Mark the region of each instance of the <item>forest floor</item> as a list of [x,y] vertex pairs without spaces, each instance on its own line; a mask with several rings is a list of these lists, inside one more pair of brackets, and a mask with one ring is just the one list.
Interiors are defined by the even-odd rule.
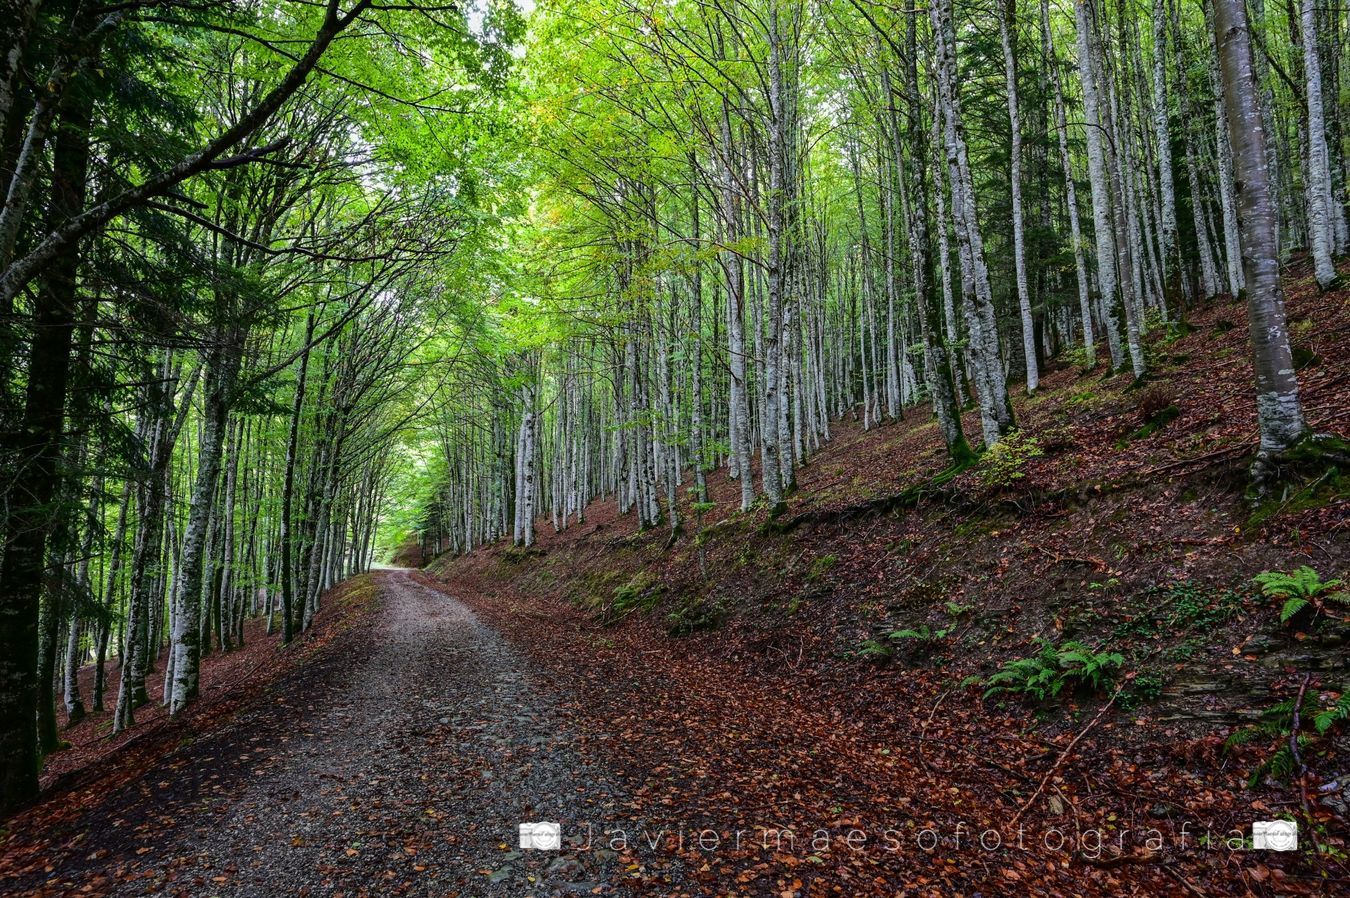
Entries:
[[[44,803],[9,822],[0,851],[0,894],[537,896],[577,892],[674,898],[1037,895],[1332,895],[1349,886],[1350,738],[1304,733],[1309,809],[1290,782],[1247,778],[1286,738],[1275,734],[1230,751],[1224,740],[1303,688],[1320,709],[1339,698],[1350,678],[1343,620],[1278,620],[1278,606],[1252,588],[1254,573],[1308,564],[1330,578],[1350,570],[1350,492],[1344,475],[1310,470],[1302,487],[1257,502],[1243,494],[1255,420],[1242,305],[1223,300],[1191,312],[1188,331],[1156,329],[1148,346],[1155,376],[1144,387],[1063,366],[1046,372],[1038,396],[1016,398],[1018,419],[1037,442],[1008,479],[989,483],[977,469],[935,484],[945,464],[934,424],[923,410],[869,432],[846,420],[805,467],[783,514],[735,512],[738,486],[716,473],[700,542],[684,505],[684,530],[641,532],[608,501],[558,533],[542,521],[539,545],[525,552],[500,545],[433,562],[425,572],[382,571],[339,586],[307,639],[287,650],[257,638],[242,652],[207,659],[204,699],[182,720],[155,718],[114,751],[96,718],[70,731],[75,748],[53,760]],[[1350,410],[1350,293],[1315,294],[1303,273],[1288,298],[1306,411],[1317,430],[1344,433]],[[1124,665],[1112,685],[1035,702],[966,684],[1037,652],[1045,641],[1119,653]],[[1251,851],[1253,820],[1301,819],[1303,852]],[[562,823],[562,852],[519,852],[516,825],[531,820]],[[888,638],[902,628],[925,638]]]
[[[1310,707],[1329,709],[1350,687],[1349,624],[1335,618],[1279,620],[1279,603],[1258,593],[1253,575],[1307,564],[1329,579],[1350,572],[1350,478],[1314,465],[1287,491],[1257,501],[1246,494],[1255,412],[1243,305],[1225,298],[1189,312],[1187,328],[1155,328],[1147,344],[1152,376],[1143,386],[1062,365],[1044,373],[1038,395],[1015,397],[1018,420],[1037,443],[1001,482],[973,469],[944,484],[933,480],[946,465],[935,425],[924,408],[867,433],[854,421],[836,422],[833,439],[802,468],[784,513],[736,512],[740,488],[720,471],[708,477],[714,510],[703,515],[703,565],[687,501],[681,531],[639,532],[611,501],[591,504],[584,521],[555,532],[546,522],[530,551],[495,545],[428,568],[543,668],[604,762],[622,772],[628,803],[618,816],[687,831],[709,827],[722,841],[714,850],[686,843],[624,855],[624,888],[643,895],[1273,895],[1350,893],[1350,742],[1344,727],[1320,739],[1302,720],[1309,808],[1290,781],[1248,776],[1288,742],[1288,727],[1230,748],[1226,741],[1305,688]],[[1306,416],[1317,431],[1344,435],[1350,418],[1350,292],[1318,293],[1298,267],[1287,294]],[[1124,659],[1114,683],[1099,690],[1067,688],[1052,700],[993,695],[968,680],[1071,640]],[[1254,820],[1300,819],[1303,852],[1250,851]],[[770,833],[769,843],[727,847],[737,832]],[[772,834],[786,827],[797,837],[790,847]]]

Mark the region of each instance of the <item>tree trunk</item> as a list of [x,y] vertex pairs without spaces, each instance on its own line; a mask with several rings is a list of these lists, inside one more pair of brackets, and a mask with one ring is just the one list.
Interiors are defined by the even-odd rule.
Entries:
[[[39,759],[34,723],[38,710],[38,632],[40,600],[51,519],[50,504],[60,484],[59,465],[68,387],[71,348],[76,318],[76,282],[81,256],[78,245],[72,246],[45,270],[36,307],[23,417],[0,458],[24,463],[24,476],[13,479],[0,581],[0,816],[24,806],[38,795]],[[46,226],[57,227],[83,209],[90,152],[89,134],[90,110],[87,99],[73,101],[63,114],[52,157],[51,190]]]
[[[909,14],[906,18],[905,88],[911,108],[908,132],[912,157],[909,172],[908,238],[910,245],[911,268],[921,335],[924,346],[924,370],[935,415],[949,456],[955,465],[968,463],[974,456],[963,431],[953,374],[940,334],[941,318],[940,298],[935,290],[935,275],[929,236],[929,196],[927,132],[922,121],[918,72],[917,10],[914,0],[910,0]],[[897,130],[895,152],[899,157],[899,134]]]
[[201,652],[201,607],[205,546],[217,489],[228,414],[242,350],[232,325],[223,325],[217,329],[217,344],[208,374],[211,386],[205,398],[205,407],[196,481],[191,501],[173,593],[175,615],[172,642],[174,672],[168,705],[171,714],[179,714],[198,695]]
[[999,18],[1007,94],[1007,104],[1010,127],[1010,177],[1015,276],[1022,330],[1027,392],[1032,394],[1039,386],[1039,371],[1037,363],[1035,333],[1027,274],[1022,195],[1022,144],[1017,82],[1017,69],[1014,43],[1016,23],[1016,0],[1004,0],[1003,11]]
[[1067,125],[1060,69],[1055,56],[1049,17],[1049,0],[1041,0],[1041,19],[1044,54],[1050,71],[1053,94],[1055,126],[1061,166],[1065,182],[1065,200],[1070,228],[1070,241],[1075,263],[1085,359],[1088,369],[1095,368],[1096,362],[1090,288],[1083,247],[1083,241],[1074,173],[1069,150]]
[[936,42],[939,103],[943,117],[948,166],[951,183],[952,213],[963,270],[963,301],[970,338],[970,353],[976,376],[985,444],[990,447],[1015,427],[1007,389],[977,211],[975,194],[961,116],[955,55],[955,33],[949,0],[937,0],[930,7]]
[[1107,332],[1113,370],[1118,369],[1125,363],[1117,324],[1112,312],[1118,299],[1118,278],[1111,190],[1107,172],[1107,162],[1103,141],[1102,104],[1099,92],[1096,71],[1090,0],[1076,0],[1075,17],[1080,78],[1083,92],[1085,132],[1095,237],[1097,278],[1100,300],[1104,307],[1103,325]]
[[294,637],[295,576],[294,561],[294,528],[292,524],[295,486],[295,469],[298,462],[298,442],[308,371],[309,347],[312,342],[315,323],[314,312],[312,308],[307,315],[304,346],[298,364],[298,372],[289,426],[282,487],[282,507],[280,516],[278,540],[281,548],[280,576],[282,615],[282,644],[288,644]]
[[1332,256],[1337,251],[1334,203],[1323,100],[1323,88],[1314,0],[1302,0],[1300,20],[1306,89],[1307,121],[1307,168],[1305,182],[1308,236],[1316,280],[1321,290],[1331,289],[1338,280]]
[[1177,222],[1169,118],[1169,106],[1166,83],[1167,46],[1166,42],[1167,22],[1165,0],[1153,0],[1152,15],[1153,53],[1152,85],[1153,93],[1153,125],[1159,184],[1161,220],[1161,273],[1166,289],[1176,293],[1175,278],[1180,276],[1180,256],[1177,241]]
[[1260,445],[1253,471],[1259,481],[1267,474],[1267,467],[1308,433],[1298,396],[1298,387],[1288,337],[1276,237],[1276,211],[1266,163],[1264,129],[1253,70],[1245,7],[1241,0],[1215,0],[1214,28],[1220,59],[1229,137],[1238,174],[1242,248],[1256,383]]

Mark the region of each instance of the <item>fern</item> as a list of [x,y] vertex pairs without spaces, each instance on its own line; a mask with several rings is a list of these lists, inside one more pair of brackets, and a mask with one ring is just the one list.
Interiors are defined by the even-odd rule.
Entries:
[[[1254,788],[1267,777],[1282,782],[1286,781],[1296,772],[1294,757],[1288,744],[1293,725],[1294,699],[1286,699],[1271,706],[1262,712],[1258,721],[1231,734],[1225,742],[1226,749],[1257,742],[1279,741],[1271,753],[1254,768],[1248,779],[1249,787]],[[1303,703],[1299,711],[1301,720],[1311,720],[1316,734],[1303,731],[1299,732],[1298,743],[1300,750],[1311,747],[1320,739],[1350,719],[1350,692],[1343,693],[1330,708],[1319,710],[1317,696],[1311,690],[1304,695]]]
[[1002,692],[1025,695],[1040,701],[1058,697],[1067,687],[1079,688],[1088,687],[1095,691],[1104,687],[1124,664],[1124,656],[1116,652],[1098,652],[1079,642],[1070,641],[1057,645],[1040,638],[1041,651],[1030,657],[1009,661],[984,681],[986,698]]
[[894,650],[891,646],[874,639],[862,641],[854,652],[856,657],[874,660],[881,660],[888,659],[894,654]]
[[1319,735],[1325,735],[1333,728],[1350,720],[1350,689],[1342,694],[1340,698],[1331,708],[1314,715],[1314,727]]
[[1256,575],[1253,579],[1267,598],[1283,600],[1280,612],[1281,622],[1286,622],[1311,605],[1319,614],[1328,611],[1328,602],[1340,605],[1350,604],[1350,592],[1336,589],[1346,582],[1341,578],[1325,580],[1311,567],[1304,565],[1290,572],[1269,571]]
[[1280,619],[1282,623],[1286,622],[1309,605],[1309,601],[1304,598],[1295,596],[1287,599],[1281,608]]

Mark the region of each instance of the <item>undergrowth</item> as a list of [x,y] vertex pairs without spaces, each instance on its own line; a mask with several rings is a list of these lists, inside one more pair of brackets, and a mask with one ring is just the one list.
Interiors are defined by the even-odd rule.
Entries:
[[1056,645],[1043,637],[1038,637],[1039,651],[1031,656],[1005,662],[1000,670],[986,678],[972,677],[965,682],[985,686],[984,698],[1006,693],[1042,702],[1059,697],[1065,691],[1088,690],[1099,691],[1111,683],[1125,663],[1124,655],[1113,651],[1098,651],[1072,639]]
[[[1234,732],[1225,742],[1226,749],[1261,741],[1276,743],[1249,775],[1249,786],[1254,787],[1267,778],[1281,783],[1287,782],[1299,772],[1290,740],[1297,743],[1301,755],[1316,748],[1319,742],[1338,733],[1350,720],[1350,692],[1343,691],[1336,700],[1325,706],[1316,691],[1306,690],[1298,709],[1301,728],[1294,739],[1295,697],[1276,703],[1263,711],[1258,722]],[[1311,723],[1311,732],[1304,727]]]

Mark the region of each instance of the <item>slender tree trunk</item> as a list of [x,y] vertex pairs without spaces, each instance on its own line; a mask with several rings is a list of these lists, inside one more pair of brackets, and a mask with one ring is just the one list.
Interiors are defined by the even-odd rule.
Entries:
[[217,344],[208,374],[210,385],[206,398],[197,474],[174,585],[173,600],[175,611],[172,645],[174,671],[168,705],[171,715],[181,713],[198,694],[201,653],[201,607],[206,540],[212,517],[228,414],[242,350],[232,324],[217,329]]
[[790,460],[782,457],[778,429],[781,403],[785,402],[780,367],[783,363],[782,343],[784,320],[784,295],[787,278],[786,241],[787,211],[786,151],[788,122],[785,106],[783,43],[777,3],[770,3],[768,16],[769,170],[767,227],[769,248],[767,279],[767,318],[764,329],[763,352],[764,366],[761,482],[771,507],[779,506],[783,498],[783,466],[792,464]]
[[1112,311],[1118,299],[1118,277],[1111,191],[1103,142],[1102,103],[1099,94],[1092,29],[1091,0],[1075,0],[1075,17],[1079,67],[1084,106],[1084,130],[1087,152],[1096,248],[1096,266],[1100,300],[1105,308],[1103,323],[1107,333],[1113,369],[1119,369],[1124,363],[1118,328]]
[[952,211],[963,268],[963,304],[966,314],[986,447],[991,446],[1015,427],[1007,390],[977,209],[960,108],[955,57],[955,33],[949,0],[936,0],[930,7],[936,37],[939,102],[942,111],[952,195]]
[[1060,68],[1055,55],[1049,16],[1049,0],[1041,0],[1042,38],[1052,83],[1056,134],[1061,166],[1065,181],[1065,200],[1070,228],[1070,241],[1075,263],[1085,359],[1088,369],[1095,368],[1096,362],[1090,288],[1085,259],[1074,172],[1069,151],[1068,134]]
[[313,339],[315,316],[312,308],[307,315],[304,345],[298,364],[298,371],[289,427],[283,475],[282,498],[278,539],[281,548],[280,577],[282,616],[282,644],[288,644],[294,637],[295,574],[294,561],[294,529],[292,523],[294,511],[295,471],[298,460],[299,435],[308,371],[309,347]]
[[1177,293],[1174,279],[1180,276],[1180,253],[1177,241],[1177,222],[1166,75],[1167,51],[1166,37],[1167,27],[1166,0],[1153,0],[1152,13],[1153,59],[1152,79],[1153,99],[1153,125],[1160,197],[1161,233],[1161,274],[1167,289]]
[[1266,475],[1268,466],[1307,435],[1289,343],[1276,238],[1276,210],[1265,157],[1265,135],[1254,75],[1245,7],[1241,0],[1215,0],[1214,28],[1222,70],[1223,93],[1240,192],[1243,255],[1261,438],[1254,473],[1259,481]]
[[1010,127],[1010,177],[1015,276],[1022,331],[1027,393],[1033,393],[1039,386],[1039,371],[1037,363],[1035,333],[1026,266],[1026,252],[1023,215],[1022,186],[1022,145],[1015,48],[1016,0],[1004,0],[1002,14],[999,19],[1007,89],[1007,103]]
[[[745,512],[753,504],[755,496],[751,466],[751,452],[750,421],[744,325],[745,311],[745,286],[742,260],[734,250],[724,250],[720,255],[727,284],[728,361],[730,382],[728,420],[731,439],[731,460],[735,475],[740,483],[741,496],[740,509]],[[735,148],[733,143],[728,104],[723,101],[721,121],[723,165],[723,214],[724,244],[730,244],[738,235],[739,214],[736,179],[734,171]]]
[[103,605],[108,618],[99,623],[96,641],[95,672],[93,698],[93,709],[97,712],[105,711],[106,673],[106,660],[111,628],[112,615],[118,605],[118,580],[122,568],[123,550],[127,530],[128,514],[132,493],[132,483],[129,479],[124,481],[117,522],[111,546],[111,557],[108,568]]
[[1323,100],[1324,94],[1314,0],[1302,0],[1300,17],[1307,112],[1307,170],[1304,177],[1308,220],[1308,235],[1316,280],[1322,290],[1330,289],[1338,280],[1332,256],[1337,252],[1334,200]]
[[[1220,69],[1216,59],[1217,51],[1207,59],[1212,89],[1215,131],[1214,140],[1222,224],[1222,240],[1224,247],[1224,259],[1229,291],[1234,297],[1238,296],[1243,288],[1242,255],[1240,243],[1231,145],[1227,138],[1226,113],[1224,106]],[[1214,29],[1212,0],[1205,0],[1204,7],[1208,30]],[[1212,49],[1218,46],[1212,41],[1206,40]]]
[[[940,298],[935,290],[935,274],[929,236],[929,194],[927,133],[919,111],[922,107],[918,73],[917,6],[915,0],[910,0],[906,28],[905,88],[911,109],[908,132],[912,158],[908,171],[909,179],[908,236],[910,247],[911,271],[924,351],[924,370],[935,415],[949,456],[955,464],[967,464],[974,456],[963,431],[952,368],[946,356],[946,349],[939,337],[941,326]],[[897,130],[895,153],[899,155],[899,134]]]
[[1124,127],[1115,127],[1120,118],[1117,107],[1116,93],[1107,74],[1103,73],[1106,85],[1107,101],[1103,108],[1102,124],[1116,148],[1107,152],[1107,166],[1114,223],[1115,246],[1120,292],[1120,306],[1126,326],[1126,338],[1133,376],[1137,382],[1146,374],[1142,343],[1142,296],[1133,244],[1133,223],[1131,193],[1124,168],[1130,164],[1125,151]]

